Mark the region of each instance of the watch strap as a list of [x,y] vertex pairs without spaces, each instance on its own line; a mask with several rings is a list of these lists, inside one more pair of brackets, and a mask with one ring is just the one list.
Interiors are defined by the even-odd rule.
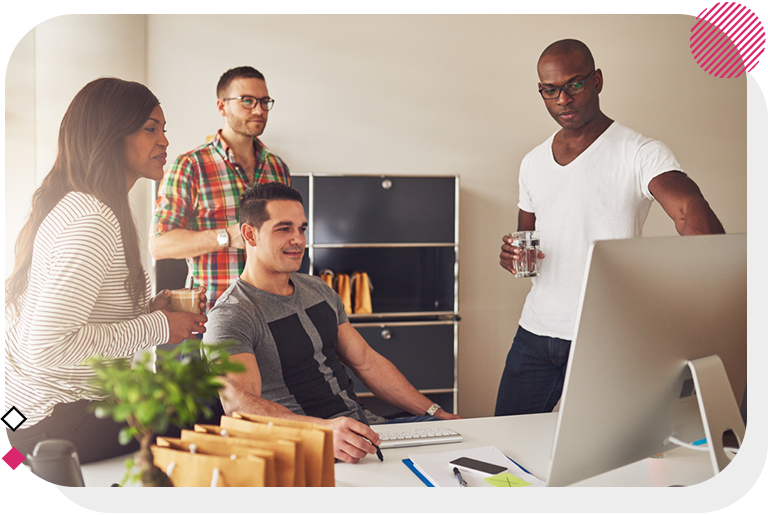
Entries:
[[441,408],[440,404],[434,403],[427,409],[426,413],[427,415],[434,416],[437,411],[441,409]]

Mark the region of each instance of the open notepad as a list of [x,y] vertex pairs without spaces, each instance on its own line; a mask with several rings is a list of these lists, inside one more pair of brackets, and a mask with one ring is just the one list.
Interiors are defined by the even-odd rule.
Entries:
[[[527,483],[531,486],[545,486],[544,482],[528,472],[493,446],[477,448],[456,450],[442,453],[418,454],[410,454],[408,459],[402,461],[428,486],[449,487],[460,487],[453,471],[453,466],[449,462],[460,457],[467,457],[502,466],[508,469],[506,473],[496,476],[499,481],[486,481],[482,475],[465,472],[461,473],[468,487],[493,486],[503,486]],[[509,473],[513,477],[503,477]]]

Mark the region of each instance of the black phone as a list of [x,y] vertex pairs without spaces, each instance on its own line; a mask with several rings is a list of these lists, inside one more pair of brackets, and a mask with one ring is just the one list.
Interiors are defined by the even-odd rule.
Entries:
[[502,473],[508,468],[466,457],[461,457],[449,462],[453,465],[469,472],[490,476]]

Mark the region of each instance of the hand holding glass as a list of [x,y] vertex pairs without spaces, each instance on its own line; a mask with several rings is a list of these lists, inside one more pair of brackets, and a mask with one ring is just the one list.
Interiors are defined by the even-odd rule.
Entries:
[[537,277],[539,274],[539,264],[540,242],[538,231],[519,231],[508,234],[510,239],[509,244],[520,249],[519,255],[519,260],[515,260],[515,268],[516,272],[515,277]]

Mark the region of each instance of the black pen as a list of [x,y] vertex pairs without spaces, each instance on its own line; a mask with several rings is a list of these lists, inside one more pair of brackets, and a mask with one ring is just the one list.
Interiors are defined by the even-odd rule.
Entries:
[[459,481],[460,487],[467,487],[467,483],[466,482],[463,478],[458,468],[454,466],[453,471],[453,472],[457,480]]
[[[364,413],[362,406],[358,403],[356,403],[358,412],[361,422],[370,427],[370,426]],[[374,445],[376,449],[376,454],[380,461],[383,461],[383,454],[378,446]]]

